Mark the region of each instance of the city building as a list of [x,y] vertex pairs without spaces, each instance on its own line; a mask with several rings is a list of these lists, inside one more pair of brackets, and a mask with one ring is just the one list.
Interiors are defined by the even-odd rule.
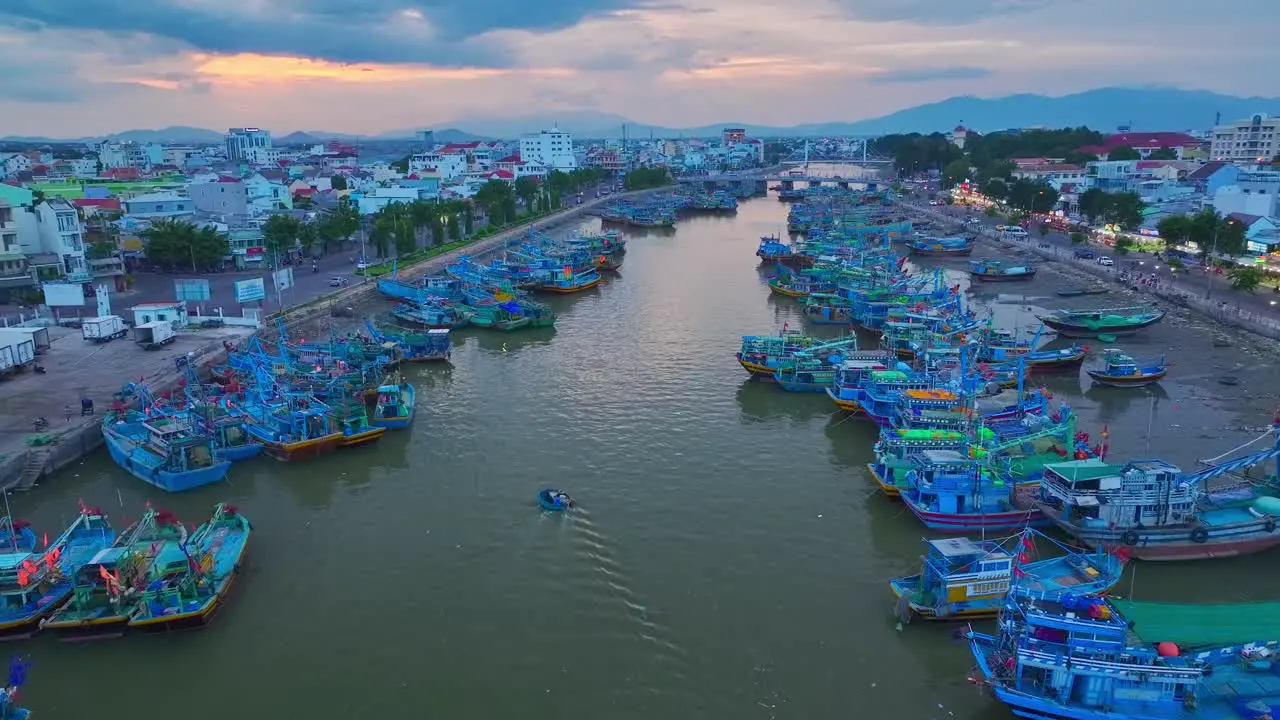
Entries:
[[1212,197],[1220,188],[1235,184],[1241,172],[1241,168],[1223,161],[1209,161],[1187,175],[1186,181],[1206,196]]
[[535,134],[520,137],[519,155],[526,161],[539,164],[548,168],[563,171],[571,171],[578,167],[573,148],[573,144],[571,135],[555,128]]
[[226,152],[228,159],[239,161],[251,161],[253,150],[261,148],[269,148],[273,146],[270,131],[257,128],[230,128],[225,137]]
[[191,198],[172,192],[155,192],[142,194],[122,201],[125,214],[136,220],[177,219],[187,218],[194,214],[195,208]]
[[243,181],[246,189],[248,200],[248,213],[252,215],[261,215],[272,211],[293,209],[292,197],[285,183],[268,178],[264,173],[256,173]]
[[1229,215],[1235,213],[1265,217],[1280,217],[1280,171],[1257,171],[1255,172],[1242,172],[1238,175],[1234,184],[1219,188],[1212,197],[1212,205],[1221,215]]
[[1213,129],[1212,140],[1210,147],[1210,160],[1216,160],[1247,163],[1258,162],[1267,162],[1280,155],[1280,118],[1271,118],[1261,112],[1238,122],[1217,126]]
[[1085,168],[1072,164],[1046,162],[1042,164],[1017,164],[1012,174],[1014,178],[1031,180],[1046,183],[1061,192],[1066,185],[1078,186],[1088,185],[1092,179]]
[[952,132],[950,136],[950,142],[963,151],[967,138],[968,130],[962,125],[958,125]]
[[29,255],[44,253],[56,255],[60,263],[63,275],[71,282],[88,282],[91,278],[85,252],[83,227],[75,207],[62,198],[54,198],[45,201],[36,206],[39,246],[24,248]]
[[1172,151],[1176,159],[1180,159],[1203,146],[1203,141],[1186,133],[1176,132],[1125,132],[1107,136],[1101,145],[1080,147],[1078,151],[1095,155],[1101,160],[1106,160],[1112,152],[1121,147],[1128,147],[1136,151],[1141,159],[1146,159],[1155,151]]
[[445,180],[451,180],[459,176],[466,171],[468,164],[466,155],[462,153],[422,152],[411,155],[408,165],[409,174],[419,174],[428,172],[438,174]]
[[190,200],[196,210],[226,217],[247,215],[249,211],[248,192],[245,183],[238,178],[227,176],[221,176],[212,181],[190,183],[187,189]]
[[116,140],[107,140],[98,145],[97,150],[98,157],[104,169],[129,168],[141,169],[150,166],[148,153],[142,146],[133,142],[124,142]]
[[11,177],[16,175],[20,172],[30,170],[33,164],[30,158],[23,154],[19,153],[13,153],[11,154],[0,154],[0,179]]
[[722,145],[729,146],[744,143],[746,140],[746,133],[745,129],[739,128],[727,128],[722,131]]

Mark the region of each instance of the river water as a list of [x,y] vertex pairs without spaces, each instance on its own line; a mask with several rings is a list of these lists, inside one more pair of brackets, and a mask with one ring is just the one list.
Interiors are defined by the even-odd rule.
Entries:
[[[247,569],[227,607],[207,631],[166,638],[136,636],[71,647],[44,636],[14,647],[34,660],[24,701],[42,717],[123,720],[153,713],[200,720],[229,718],[826,718],[1006,718],[1009,714],[964,679],[973,662],[950,628],[917,623],[896,631],[886,578],[916,571],[924,532],[904,507],[874,493],[865,469],[876,433],[860,420],[843,421],[825,395],[794,395],[749,381],[733,358],[741,336],[803,325],[798,303],[770,296],[754,252],[758,237],[784,228],[786,205],[770,197],[744,202],[736,216],[688,218],[671,231],[632,231],[622,275],[585,294],[551,300],[561,315],[556,329],[509,335],[458,332],[452,366],[411,368],[420,406],[415,426],[370,447],[295,466],[260,460],[234,467],[229,485],[158,498],[99,453],[11,501],[42,530],[56,532],[79,499],[108,508],[122,528],[150,497],[189,523],[199,522],[219,499],[236,504],[255,524]],[[1210,349],[1209,330],[1171,320],[1124,346],[1144,355],[1168,352],[1180,365],[1158,393],[1088,391],[1078,376],[1047,381],[1082,417],[1082,431],[1109,425],[1114,458],[1160,455],[1186,466],[1244,442],[1271,416],[1258,391],[1274,392],[1270,355]],[[1277,596],[1273,555],[1188,565],[1141,565],[1120,587],[1142,599],[1223,601]],[[1033,326],[1035,306],[1059,303],[1051,291],[1068,281],[1044,271],[1025,296],[981,295],[1004,325]],[[564,516],[538,512],[533,494],[544,486],[563,487],[581,501],[580,509]],[[1211,377],[1240,356],[1239,387],[1216,386]]]

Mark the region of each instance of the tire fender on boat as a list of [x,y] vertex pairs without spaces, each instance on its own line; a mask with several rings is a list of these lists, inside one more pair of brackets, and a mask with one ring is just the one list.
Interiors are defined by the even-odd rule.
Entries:
[[1131,547],[1136,546],[1139,540],[1138,532],[1130,530],[1122,534],[1121,539],[1124,544]]
[[1264,525],[1265,531],[1268,533],[1272,533],[1276,531],[1277,525],[1276,520],[1272,518],[1268,518]]
[[1208,539],[1208,531],[1202,527],[1197,527],[1192,532],[1190,536],[1191,540],[1196,543],[1201,544],[1205,543]]

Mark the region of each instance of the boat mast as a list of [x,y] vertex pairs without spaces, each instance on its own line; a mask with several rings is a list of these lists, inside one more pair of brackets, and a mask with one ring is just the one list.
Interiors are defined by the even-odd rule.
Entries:
[[9,522],[10,532],[10,540],[13,552],[17,553],[16,536],[17,531],[14,525],[13,516],[10,509],[8,497],[8,490],[3,491],[5,506],[5,512]]

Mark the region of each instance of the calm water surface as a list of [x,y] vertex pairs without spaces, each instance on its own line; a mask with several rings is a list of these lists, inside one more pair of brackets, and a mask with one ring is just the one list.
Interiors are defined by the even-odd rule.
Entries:
[[[242,508],[256,523],[247,570],[230,603],[209,631],[168,638],[133,636],[76,648],[43,636],[21,646],[35,661],[25,702],[46,718],[134,719],[140,707],[193,720],[238,717],[376,718],[684,718],[1009,717],[964,680],[972,661],[949,627],[916,624],[896,632],[886,578],[915,570],[923,531],[903,507],[873,493],[865,469],[876,433],[861,421],[843,421],[825,395],[793,395],[750,382],[732,359],[741,335],[803,325],[796,302],[771,298],[753,253],[758,237],[784,227],[786,205],[764,198],[744,203],[735,217],[693,217],[673,231],[631,234],[623,275],[584,295],[552,300],[561,314],[556,329],[511,336],[459,333],[452,368],[413,368],[420,406],[415,426],[372,447],[297,466],[261,460],[234,467],[229,485],[180,496],[154,497],[100,453],[16,500],[14,512],[55,533],[78,499],[109,508],[122,527],[149,497],[194,524],[223,498]],[[1052,379],[1049,386],[1079,410],[1084,431],[1110,425],[1114,455],[1160,454],[1185,465],[1239,444],[1266,417],[1237,415],[1235,403],[1195,384],[1214,372],[1206,364],[1193,381],[1166,383],[1153,413],[1148,394],[1087,392],[1078,377]],[[1142,565],[1124,587],[1145,598],[1224,600],[1275,596],[1280,587],[1271,556],[1193,565]],[[1052,278],[1042,278],[1025,296],[981,295],[1004,325],[1034,326],[1033,308],[1055,303]],[[532,496],[542,486],[562,486],[581,501],[581,509],[564,517],[538,512]],[[1176,355],[1190,331],[1161,326],[1139,339],[1134,351]],[[1196,376],[1191,356],[1177,374]]]

